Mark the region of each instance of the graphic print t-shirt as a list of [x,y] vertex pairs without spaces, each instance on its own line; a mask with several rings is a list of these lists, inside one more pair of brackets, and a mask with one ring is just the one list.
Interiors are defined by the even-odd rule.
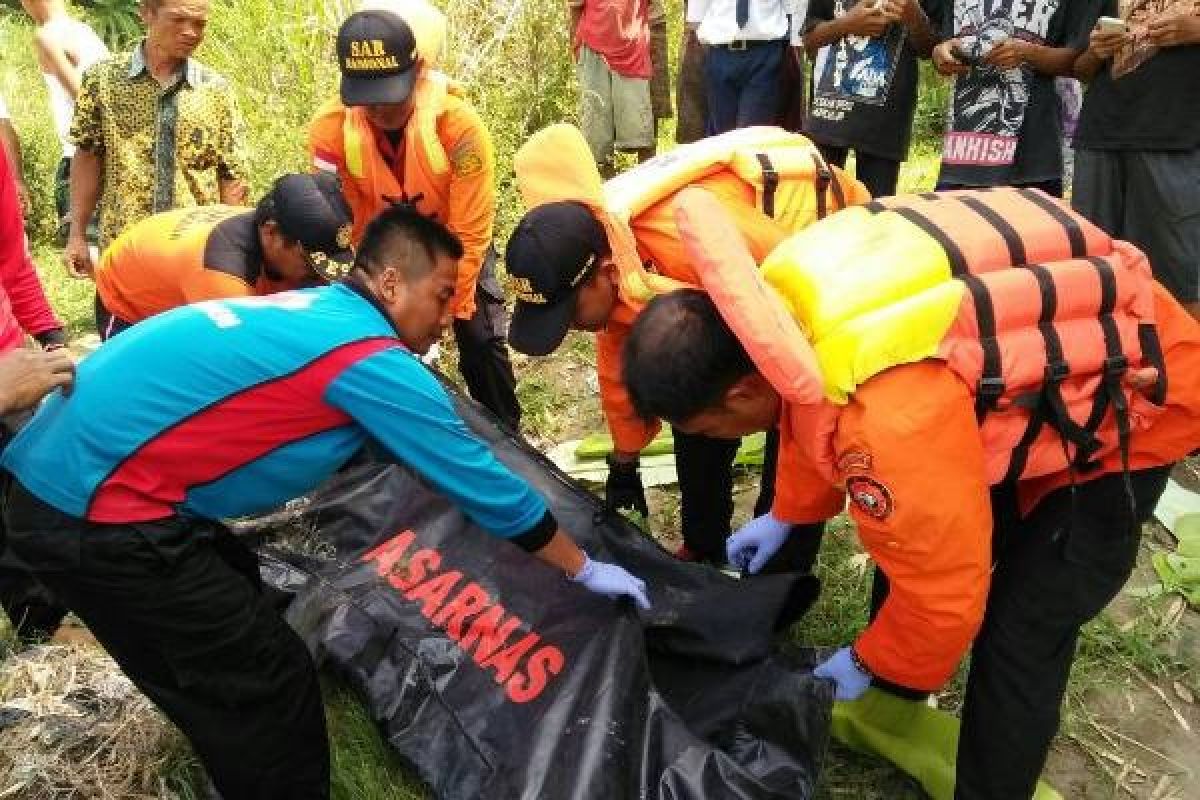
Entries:
[[1200,148],[1200,44],[1158,49],[1145,38],[1148,22],[1158,15],[1192,7],[1192,0],[1104,0],[1102,15],[1126,18],[1133,36],[1132,42],[1095,76],[1086,93],[1075,140],[1076,148],[1160,150],[1189,150]]
[[[948,114],[940,183],[979,186],[1040,182],[1060,179],[1063,171],[1060,144],[1063,138],[1054,78],[1025,65],[1004,71],[981,63],[956,79]],[[1097,16],[1098,0],[954,0],[952,11],[948,13],[946,34],[958,39],[964,52],[973,60],[982,60],[997,44],[1012,37],[1043,46],[1082,48]]]
[[[849,36],[821,49],[814,63],[812,97],[805,131],[818,143],[840,147],[847,147],[884,158],[903,160],[907,154],[916,102],[917,78],[917,58],[903,25],[893,23],[880,37]],[[806,29],[842,16],[862,0],[812,0],[809,7]],[[942,0],[920,0],[935,29],[943,15]]]

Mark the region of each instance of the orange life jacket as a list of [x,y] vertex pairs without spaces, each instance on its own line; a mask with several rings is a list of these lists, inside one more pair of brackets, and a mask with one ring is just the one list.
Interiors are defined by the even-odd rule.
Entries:
[[387,206],[389,200],[418,200],[418,210],[445,218],[452,170],[449,156],[437,134],[437,121],[453,98],[463,98],[463,88],[442,73],[426,68],[414,90],[415,106],[412,118],[404,130],[404,182],[400,182],[375,145],[374,134],[363,107],[346,107],[336,98],[330,100],[318,111],[311,124],[311,136],[314,158],[326,161],[329,169],[337,169],[343,178],[343,193],[352,211],[354,220],[353,239],[358,244],[367,223]]
[[756,206],[783,231],[798,230],[836,210],[870,199],[862,184],[826,163],[817,148],[806,137],[774,127],[744,128],[678,147],[602,183],[591,152],[578,128],[561,122],[535,133],[518,151],[513,161],[517,182],[527,210],[547,202],[572,201],[586,205],[603,225],[618,269],[622,301],[638,309],[656,295],[689,285],[646,268],[639,254],[639,246],[630,224],[640,214],[688,186],[718,172],[730,172],[752,189]]
[[1130,435],[1149,426],[1161,409],[1165,385],[1154,320],[1153,278],[1144,256],[1129,243],[1115,241],[1062,204],[1035,190],[999,189],[888,198],[841,212],[779,244],[759,270],[737,240],[730,241],[712,197],[690,192],[678,202],[679,225],[694,256],[703,264],[702,282],[760,370],[790,403],[807,404],[803,421],[809,454],[825,476],[835,475],[830,437],[840,404],[860,385],[889,367],[934,358],[944,361],[974,393],[990,483],[1039,477],[1070,469],[1086,472],[1100,457],[1127,449]]

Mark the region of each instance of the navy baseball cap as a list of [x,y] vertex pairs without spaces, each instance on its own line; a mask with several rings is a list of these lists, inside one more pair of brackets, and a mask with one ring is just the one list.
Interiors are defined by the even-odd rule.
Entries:
[[533,356],[548,355],[560,345],[569,329],[579,285],[589,276],[599,258],[611,252],[603,226],[586,206],[572,202],[553,202],[536,207],[526,214],[518,224],[507,244],[505,259],[516,301],[509,332],[509,344],[518,351]]
[[278,228],[287,236],[300,242],[314,272],[326,281],[335,281],[347,276],[353,267],[354,255],[352,248],[352,213],[342,194],[337,176],[331,173],[320,172],[309,174],[287,174],[278,179],[270,192]]
[[350,15],[340,27],[337,40],[337,58],[341,73],[340,94],[343,105],[354,106],[403,103],[411,95],[417,75],[419,59],[415,36],[411,28],[399,15],[384,11],[362,11]]

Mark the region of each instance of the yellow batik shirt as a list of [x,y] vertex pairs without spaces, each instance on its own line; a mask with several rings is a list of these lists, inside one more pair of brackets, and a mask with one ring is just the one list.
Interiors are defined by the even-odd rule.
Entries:
[[69,137],[75,145],[103,158],[102,185],[97,207],[100,223],[100,245],[102,249],[130,225],[153,214],[175,208],[219,203],[218,180],[246,179],[242,126],[231,87],[223,77],[190,58],[170,86],[163,87],[147,70],[141,46],[97,64],[84,74]]

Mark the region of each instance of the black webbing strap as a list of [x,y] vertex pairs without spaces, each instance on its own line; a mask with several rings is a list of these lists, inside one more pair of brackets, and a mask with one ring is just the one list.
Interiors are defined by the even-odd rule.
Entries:
[[1121,344],[1119,329],[1112,315],[1117,299],[1117,285],[1115,273],[1110,263],[1102,258],[1094,257],[1087,259],[1096,270],[1100,280],[1101,290],[1101,306],[1098,314],[1103,333],[1106,353],[1103,370],[1103,390],[1096,393],[1106,398],[1105,403],[1096,402],[1086,427],[1094,434],[1099,429],[1105,413],[1104,406],[1112,407],[1118,435],[1118,444],[1122,465],[1122,479],[1132,518],[1136,520],[1136,499],[1132,486],[1129,467],[1129,457],[1131,433],[1128,399],[1124,391],[1123,379],[1130,366]]
[[1009,263],[1014,266],[1021,266],[1027,264],[1027,258],[1024,243],[1019,233],[1004,217],[975,197],[967,195],[957,197],[961,203],[986,221],[1000,234],[1008,250]]
[[1014,482],[1018,480],[1024,470],[1033,444],[1039,436],[1046,418],[1046,408],[1041,391],[1026,393],[1015,400],[1014,405],[1028,408],[1030,414],[1025,431],[1018,443],[1013,450],[1005,477],[1003,482]]
[[926,192],[918,194],[919,197],[925,200],[930,201],[934,201],[943,199],[944,195],[940,194],[936,192]]
[[835,202],[838,209],[846,208],[846,202],[844,189],[838,176],[836,171],[826,165],[826,169],[829,170],[831,182],[830,187],[833,193]]
[[1038,326],[1045,343],[1047,362],[1044,374],[1042,391],[1047,407],[1046,421],[1062,436],[1065,450],[1068,442],[1075,445],[1076,460],[1085,464],[1102,445],[1096,436],[1074,421],[1070,415],[1062,395],[1061,386],[1070,373],[1070,367],[1064,356],[1061,340],[1053,324],[1057,309],[1057,294],[1052,275],[1046,267],[1039,265],[1027,265],[1038,283],[1042,301],[1042,312]]
[[[1038,282],[1041,305],[1038,327],[1043,340],[1047,361],[1046,376],[1052,375],[1051,365],[1055,366],[1054,374],[1061,374],[1065,377],[1066,368],[1060,338],[1052,323],[1058,307],[1056,289],[1047,271],[1038,265],[1027,266]],[[1046,381],[1038,391],[1030,392],[1017,399],[1015,405],[1028,407],[1030,414],[1024,433],[1012,452],[1005,481],[1019,480],[1028,460],[1029,453],[1047,419],[1055,414],[1046,391]]]
[[766,153],[757,153],[756,158],[762,171],[763,189],[762,210],[767,217],[775,218],[775,197],[779,182],[779,175]]
[[919,211],[911,207],[900,207],[891,210],[914,224],[937,241],[947,255],[953,276],[965,279],[968,269],[966,258],[959,246],[940,228]]
[[877,200],[873,200],[863,205],[863,207],[872,214],[878,214],[888,210],[888,208],[881,202]]
[[1158,378],[1155,386],[1148,396],[1153,403],[1160,406],[1165,403],[1168,389],[1168,378],[1161,346],[1156,327],[1153,323],[1141,323],[1138,328],[1138,336],[1143,359],[1158,370]]
[[1036,205],[1044,211],[1063,227],[1067,236],[1073,258],[1082,258],[1086,256],[1086,240],[1078,220],[1043,193],[1032,189],[1018,189],[1023,197]]
[[[1091,410],[1083,427],[1095,434],[1099,429],[1114,398],[1108,384],[1110,370],[1115,372],[1118,383],[1129,366],[1121,345],[1119,330],[1112,315],[1117,299],[1116,277],[1111,265],[1102,258],[1092,257],[1087,260],[1096,269],[1101,289],[1101,301],[1097,316],[1101,326],[1105,344],[1106,358],[1104,364],[1104,390],[1096,392]],[[1076,458],[1076,467],[1086,470],[1089,465]]]
[[814,150],[812,154],[812,159],[814,163],[814,188],[817,210],[817,219],[824,219],[828,213],[826,195],[832,176],[832,172],[820,154]]
[[993,302],[988,287],[979,277],[967,272],[959,276],[972,294],[983,355],[983,363],[980,380],[976,388],[976,413],[978,424],[982,423],[988,411],[994,410],[998,400],[1005,390]]

